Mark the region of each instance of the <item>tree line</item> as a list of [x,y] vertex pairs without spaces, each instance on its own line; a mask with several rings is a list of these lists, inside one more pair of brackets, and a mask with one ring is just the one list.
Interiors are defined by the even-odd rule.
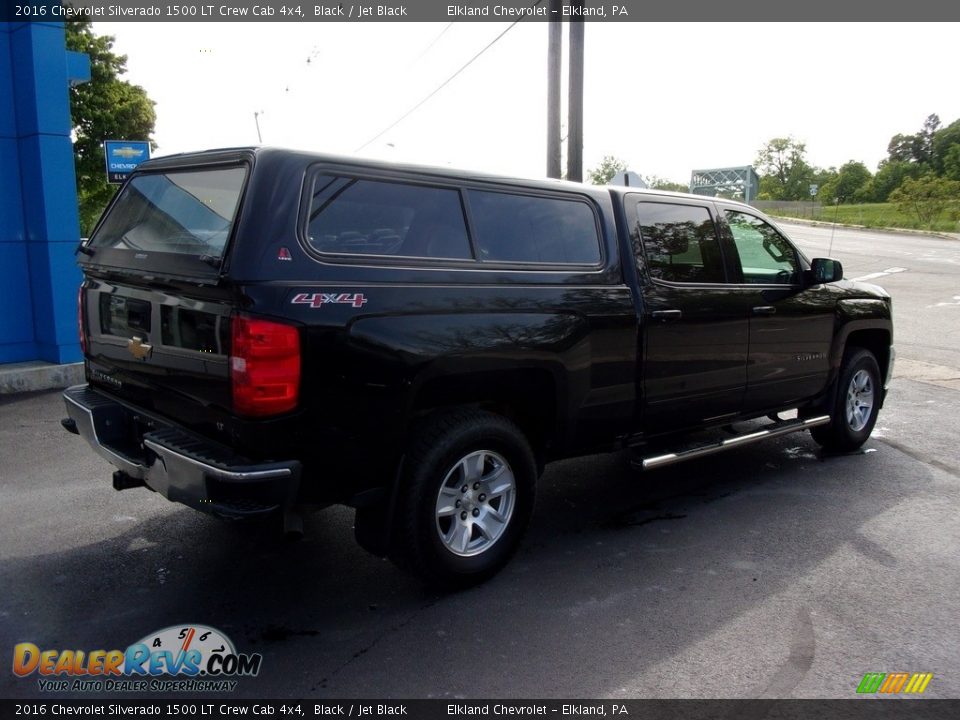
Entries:
[[758,200],[810,200],[810,185],[818,185],[816,196],[825,204],[844,203],[895,203],[902,211],[916,215],[922,224],[928,225],[937,219],[947,205],[960,198],[960,119],[944,127],[937,114],[930,114],[916,134],[895,134],[888,144],[887,157],[880,162],[874,174],[862,162],[850,160],[839,168],[822,169],[811,166],[806,160],[805,144],[790,137],[770,139],[758,152],[755,165],[761,179]]
[[960,119],[943,128],[937,114],[930,114],[916,134],[897,134],[892,137],[887,147],[888,155],[873,174],[862,162],[851,160],[838,168],[820,169],[807,163],[805,144],[790,137],[770,139],[760,150],[754,162],[761,179],[759,199],[776,200],[808,200],[811,183],[819,186],[817,195],[825,202],[858,203],[889,202],[892,194],[909,179],[940,178],[950,181],[960,181]]

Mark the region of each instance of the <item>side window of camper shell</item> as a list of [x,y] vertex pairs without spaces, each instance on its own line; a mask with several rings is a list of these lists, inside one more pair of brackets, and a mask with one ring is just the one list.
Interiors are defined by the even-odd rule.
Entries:
[[412,183],[316,174],[313,178],[307,223],[307,241],[316,252],[329,255],[464,260],[473,260],[460,193],[457,189]]

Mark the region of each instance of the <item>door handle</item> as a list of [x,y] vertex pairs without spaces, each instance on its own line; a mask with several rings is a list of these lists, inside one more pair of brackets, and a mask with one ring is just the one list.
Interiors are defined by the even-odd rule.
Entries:
[[776,306],[758,306],[752,308],[753,315],[774,315],[776,312]]
[[682,316],[682,311],[677,309],[672,309],[668,310],[656,310],[651,313],[652,318],[665,321],[670,320],[679,320]]

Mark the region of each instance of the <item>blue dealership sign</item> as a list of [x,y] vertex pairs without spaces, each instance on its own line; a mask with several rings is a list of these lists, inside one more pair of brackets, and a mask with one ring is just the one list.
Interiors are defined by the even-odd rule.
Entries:
[[139,164],[149,159],[150,155],[150,143],[146,141],[121,141],[109,140],[104,142],[107,177],[109,183],[122,183]]

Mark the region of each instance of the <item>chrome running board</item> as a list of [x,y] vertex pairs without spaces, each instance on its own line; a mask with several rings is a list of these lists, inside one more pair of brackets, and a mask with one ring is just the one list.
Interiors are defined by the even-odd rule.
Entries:
[[706,445],[678,452],[640,458],[631,462],[633,468],[645,470],[663,467],[685,461],[714,454],[762,440],[809,429],[818,426],[827,424],[831,421],[829,416],[824,415],[801,420],[792,420],[777,423],[765,429],[737,436]]

